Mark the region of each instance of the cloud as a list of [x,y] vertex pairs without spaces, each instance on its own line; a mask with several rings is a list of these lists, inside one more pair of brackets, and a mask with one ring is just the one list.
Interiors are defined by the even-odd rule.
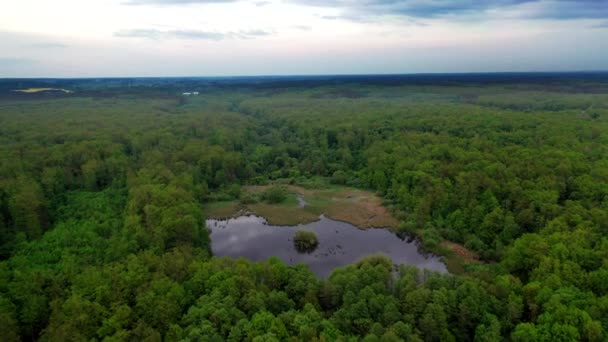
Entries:
[[114,37],[127,38],[141,38],[156,39],[160,39],[163,34],[163,32],[159,30],[153,29],[133,29],[129,30],[121,30],[114,33]]
[[[575,19],[608,18],[608,0],[283,0],[289,3],[301,5],[339,9],[342,13],[335,15],[325,15],[323,19],[334,20],[338,19],[359,22],[370,22],[370,17],[390,15],[417,18],[434,18],[473,15],[480,15],[492,11],[499,16],[501,10],[522,9],[517,13],[521,18],[530,19]],[[222,4],[247,1],[241,0],[126,0],[125,5],[178,5],[201,4]],[[272,2],[265,0],[252,0],[248,2],[259,7],[268,5]]]
[[332,20],[342,20],[355,22],[362,23],[367,23],[372,22],[369,15],[349,14],[342,14],[338,15],[326,15],[320,16],[321,19]]
[[273,32],[259,29],[254,29],[256,30],[243,30],[236,32],[232,32],[228,34],[230,34],[237,37],[249,39],[252,38],[268,36],[275,34]]
[[608,21],[604,22],[603,22],[590,26],[590,28],[600,28],[598,29],[608,28]]
[[[324,1],[317,0],[289,0],[293,3],[304,5],[335,8],[362,15],[405,15],[415,17],[430,18],[458,14],[462,14],[483,11],[488,9],[522,4],[536,1],[538,0],[486,0],[482,1],[460,0],[374,0],[365,1],[335,0]],[[346,16],[336,16],[343,19]]]
[[389,15],[405,16],[419,18],[433,18],[483,14],[489,11],[499,11],[505,9],[521,9],[521,17],[531,19],[567,19],[590,18],[608,18],[608,1],[604,0],[482,0],[478,1],[466,0],[369,0],[365,1],[345,0],[288,0],[292,3],[303,5],[340,9],[342,14],[334,16],[326,16],[325,19],[341,19],[361,21],[361,17],[369,17]]
[[576,1],[572,0],[554,0],[552,1],[538,1],[536,11],[531,13],[529,17],[544,19],[597,19],[608,18],[608,1],[604,0],[580,0]]
[[26,32],[10,31],[4,31],[0,30],[0,51],[12,51],[12,49],[17,49],[20,51],[36,49],[45,49],[49,50],[66,48],[70,46],[61,42],[67,38],[64,37],[51,36],[49,35]]
[[223,3],[227,3],[236,2],[240,0],[129,0],[123,3],[129,5],[173,5],[196,4],[204,4]]
[[27,65],[34,63],[35,61],[25,58],[20,58],[4,57],[0,57],[0,67],[11,67]]
[[34,48],[47,49],[57,49],[66,48],[69,46],[68,45],[61,43],[51,42],[47,42],[49,43],[39,43],[31,44],[30,46]]
[[204,40],[209,40],[218,41],[226,39],[251,39],[259,37],[268,36],[273,34],[272,32],[263,30],[245,30],[230,32],[201,31],[199,30],[171,30],[143,29],[132,29],[128,30],[121,30],[114,33],[114,37],[127,38],[142,38],[155,40],[168,39]]
[[311,26],[303,25],[295,25],[291,27],[294,29],[304,31],[308,31],[312,30],[312,28]]

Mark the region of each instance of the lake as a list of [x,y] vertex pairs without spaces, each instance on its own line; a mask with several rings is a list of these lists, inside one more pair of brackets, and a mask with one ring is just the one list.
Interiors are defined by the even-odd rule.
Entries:
[[[370,229],[362,230],[348,223],[333,220],[323,216],[317,222],[295,226],[269,226],[264,218],[252,215],[248,215],[224,220],[207,219],[207,225],[210,230],[212,251],[215,256],[243,257],[253,261],[263,261],[272,256],[276,256],[288,264],[305,263],[318,277],[327,278],[335,268],[350,264],[368,255],[382,253],[388,256],[396,264],[407,264],[443,273],[448,272],[445,264],[436,256],[423,253],[419,250],[417,241],[413,239],[404,239],[386,229]],[[296,231],[302,229],[316,232],[319,242],[318,248],[310,253],[300,253],[294,248],[293,237]]]

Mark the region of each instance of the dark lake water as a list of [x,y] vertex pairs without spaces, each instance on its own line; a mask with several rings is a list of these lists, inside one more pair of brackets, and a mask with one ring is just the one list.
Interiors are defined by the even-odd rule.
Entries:
[[[318,277],[327,278],[335,268],[352,263],[370,254],[382,253],[391,258],[394,264],[408,264],[443,273],[447,272],[445,264],[436,256],[423,254],[418,249],[416,241],[405,240],[386,229],[372,229],[362,230],[350,224],[337,221],[321,216],[319,221],[307,224],[295,226],[272,226],[267,224],[265,219],[257,216],[250,215],[224,220],[207,220],[207,225],[211,231],[212,249],[215,256],[243,257],[255,261],[263,261],[275,255],[288,264],[305,263]],[[317,249],[309,254],[296,252],[293,242],[294,233],[300,229],[314,231],[317,235],[319,242]]]

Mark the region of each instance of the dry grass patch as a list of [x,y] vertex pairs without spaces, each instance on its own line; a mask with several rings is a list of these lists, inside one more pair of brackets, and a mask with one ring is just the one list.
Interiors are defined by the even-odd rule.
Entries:
[[252,212],[259,216],[266,218],[267,222],[272,225],[289,226],[313,222],[319,220],[319,214],[312,211],[297,207],[281,205],[281,204],[276,205],[264,203],[257,203],[246,206]]
[[347,189],[335,193],[332,197],[326,209],[326,215],[331,218],[336,220],[348,222],[361,228],[379,227],[390,228],[397,228],[400,222],[382,205],[382,201],[379,197],[372,193],[366,191]]
[[204,209],[204,213],[207,218],[219,219],[223,219],[230,218],[236,216],[244,210],[245,208],[236,201],[222,201],[220,202],[215,202],[205,205]]
[[[399,222],[383,205],[381,198],[371,192],[350,188],[333,186],[322,189],[311,189],[287,184],[286,188],[291,193],[283,203],[273,204],[261,202],[239,206],[237,202],[221,202],[210,204],[206,211],[207,217],[220,218],[231,217],[244,212],[250,212],[267,219],[268,223],[274,225],[296,225],[316,221],[322,213],[332,219],[349,223],[361,228],[388,228],[397,229]],[[258,195],[268,189],[271,185],[244,186],[242,191]],[[295,195],[300,195],[308,203],[305,207],[299,208]]]
[[479,255],[460,244],[448,241],[441,242],[441,247],[447,249],[463,260],[465,262],[474,262],[479,260]]
[[28,93],[34,93],[48,91],[61,91],[65,93],[73,93],[73,91],[59,88],[27,88],[29,89],[13,90],[17,92]]
[[[269,223],[278,222],[296,224],[314,221],[319,215],[324,214],[331,219],[350,223],[360,228],[380,227],[389,228],[398,228],[399,221],[383,206],[381,198],[371,192],[350,188],[333,186],[323,189],[310,189],[292,185],[285,186],[289,192],[301,195],[308,204],[303,208],[297,208],[296,206],[272,205],[261,203],[248,206],[255,213],[268,219]],[[244,188],[247,192],[256,193],[262,193],[270,186],[249,186]]]

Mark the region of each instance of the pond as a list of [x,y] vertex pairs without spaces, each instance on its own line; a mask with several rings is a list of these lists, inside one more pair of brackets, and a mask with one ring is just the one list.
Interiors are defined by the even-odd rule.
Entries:
[[[382,253],[388,256],[396,264],[407,264],[443,273],[447,272],[446,266],[437,256],[424,254],[418,248],[417,242],[412,239],[403,239],[387,229],[372,229],[362,230],[348,223],[337,221],[321,216],[319,221],[296,226],[269,226],[264,218],[252,215],[222,220],[207,219],[207,225],[210,230],[212,250],[215,256],[243,257],[253,261],[263,261],[272,256],[276,256],[288,264],[305,263],[318,277],[327,278],[335,268],[350,264],[368,255]],[[319,242],[318,247],[311,253],[300,253],[294,248],[293,237],[296,231],[302,229],[316,232]]]

